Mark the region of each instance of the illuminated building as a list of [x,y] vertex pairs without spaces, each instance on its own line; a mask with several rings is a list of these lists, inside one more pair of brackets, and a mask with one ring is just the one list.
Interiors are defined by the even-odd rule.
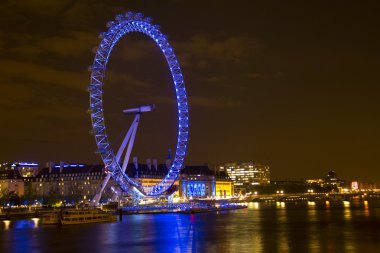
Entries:
[[14,192],[19,196],[23,196],[25,192],[24,182],[24,178],[37,176],[39,170],[38,163],[24,162],[14,162],[12,163],[4,163],[0,165],[0,191]]
[[335,171],[329,171],[324,181],[325,184],[327,185],[339,187],[341,183],[342,182],[338,179],[336,174]]
[[21,176],[18,170],[0,170],[0,194],[2,193],[9,192],[13,192],[20,196],[24,195],[24,184]]
[[352,183],[351,181],[351,191],[356,191],[354,192],[361,191],[370,191],[377,190],[378,188],[376,184],[374,183],[361,182],[357,181],[353,181]]
[[188,198],[198,198],[215,197],[215,177],[206,166],[207,170],[200,168],[185,168],[183,173],[180,174],[180,196]]
[[[166,161],[166,164],[157,164],[157,160],[153,159],[153,164],[151,159],[147,159],[147,164],[142,164],[138,163],[136,157],[133,158],[133,163],[128,164],[126,171],[127,175],[133,180],[137,182],[144,187],[153,186],[162,181],[162,180],[168,172],[168,167],[170,167],[171,161],[169,160]],[[179,197],[178,192],[179,184],[178,180],[173,183],[172,190],[177,191],[173,195],[174,198]]]
[[0,166],[2,171],[6,171],[17,170],[23,178],[24,177],[33,177],[37,175],[39,171],[39,165],[38,163],[28,162],[15,162],[13,163],[4,163],[1,165]]
[[324,182],[324,180],[322,179],[307,179],[306,182],[307,184],[312,185],[317,185],[322,186]]
[[[215,196],[224,197],[230,197],[233,195],[233,191],[231,181],[226,173],[216,173],[208,168],[208,166],[186,166],[181,173],[179,178],[180,184],[180,196],[183,198],[198,198],[217,197]],[[221,190],[221,185],[226,184],[230,186],[229,189],[226,185],[224,189],[223,187],[223,192],[219,192],[215,189]]]
[[[46,168],[38,168],[37,164],[29,165],[33,168],[26,168],[24,163],[24,167],[10,166],[2,166],[0,170],[0,190],[5,189],[16,192],[20,196],[26,193],[34,199],[43,202],[52,195],[58,196],[67,203],[72,203],[80,201],[88,201],[92,199],[99,190],[101,184],[106,176],[103,165],[67,164],[62,162],[56,165],[48,163]],[[182,199],[195,198],[203,198],[212,197],[225,198],[233,196],[233,185],[231,180],[225,172],[220,172],[216,173],[208,168],[208,166],[187,166],[182,170],[180,175],[168,192],[175,198],[181,197]],[[153,160],[153,163],[148,159],[146,164],[138,164],[137,158],[133,158],[133,163],[129,163],[125,171],[129,177],[143,186],[151,186],[159,183],[167,173],[172,161],[168,160],[165,164],[157,164],[157,160]],[[103,202],[112,199],[114,192],[111,188],[117,189],[117,184],[111,179],[103,195]]]
[[269,166],[263,165],[257,163],[249,162],[242,163],[229,163],[222,165],[216,167],[219,172],[226,172],[231,179],[234,185],[235,191],[243,193],[250,191],[251,187],[257,185],[266,185],[270,184],[270,170]]
[[[208,168],[208,166],[186,166],[181,172],[179,178],[175,181],[173,189],[178,191],[174,193],[174,197],[179,197],[183,199],[194,198],[218,197],[225,198],[233,196],[233,185],[231,180],[225,172],[216,173]],[[144,186],[150,186],[154,185],[161,180],[167,173],[171,161],[167,161],[167,164],[161,164],[157,165],[154,161],[152,166],[147,160],[147,164],[129,164],[126,171],[133,180],[137,180]]]
[[36,177],[30,179],[26,178],[24,180],[27,189],[37,197],[43,198],[53,193],[61,196],[69,202],[76,200],[91,198],[95,195],[99,185],[102,181],[104,176],[103,166],[97,165],[71,164],[65,164],[61,162],[60,165],[51,166],[48,168],[42,168]]
[[230,178],[229,180],[229,178],[227,174],[225,177],[220,177],[220,176],[216,178],[215,187],[215,196],[218,198],[226,198],[234,196],[234,185]]

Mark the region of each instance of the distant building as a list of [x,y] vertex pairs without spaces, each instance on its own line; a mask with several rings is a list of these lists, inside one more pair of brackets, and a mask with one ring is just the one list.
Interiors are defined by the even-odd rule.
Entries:
[[271,180],[270,184],[271,186],[271,194],[278,193],[284,194],[284,193],[288,194],[297,193],[305,193],[309,189],[308,185],[305,180]]
[[355,192],[360,191],[370,191],[377,190],[378,188],[377,184],[373,183],[363,182],[356,181],[352,181],[351,184],[351,188],[350,190]]
[[307,179],[305,182],[309,185],[323,186],[324,182],[324,180],[322,179]]
[[273,180],[272,182],[271,180],[271,185],[280,186],[280,187],[283,186],[305,186],[308,184],[303,180]]
[[337,176],[335,171],[329,171],[324,181],[324,184],[327,185],[337,187],[339,187],[342,182],[343,181],[339,180]]
[[261,185],[266,185],[270,184],[270,170],[269,166],[263,165],[258,163],[248,162],[242,163],[225,163],[227,164],[217,166],[217,171],[222,172],[226,172],[231,179],[234,185],[235,191],[243,193],[249,192],[252,186]]

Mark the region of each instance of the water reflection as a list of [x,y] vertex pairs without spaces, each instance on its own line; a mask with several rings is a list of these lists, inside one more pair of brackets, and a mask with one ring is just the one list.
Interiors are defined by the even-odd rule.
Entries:
[[364,212],[363,210],[364,215],[366,218],[370,217],[370,211],[367,206],[366,208],[365,206]]
[[349,221],[352,219],[352,212],[350,208],[346,207],[345,208],[343,212],[343,214],[344,220]]
[[345,206],[346,208],[350,207],[350,202],[348,201],[343,201],[344,208]]
[[[281,209],[277,211],[277,216],[278,234],[277,238],[278,242],[278,246],[282,253],[283,252],[289,252],[289,244],[287,236],[288,236],[287,229],[288,231],[288,222],[287,224],[288,219],[287,214],[287,210],[285,209]],[[280,207],[285,207],[285,203],[283,202],[281,202]]]
[[11,221],[9,220],[5,220],[3,221],[4,227],[4,229],[7,230],[9,229]]
[[343,232],[345,240],[343,240],[344,246],[344,252],[357,252],[355,243],[353,242],[354,236],[354,234],[352,230],[344,230]]
[[38,228],[40,221],[40,219],[38,218],[31,218],[33,219],[17,220],[3,220],[1,226],[0,225],[0,230],[18,229],[29,228]]
[[177,214],[137,215],[123,216],[122,222],[80,225],[74,226],[46,226],[40,223],[40,219],[1,221],[0,236],[0,252],[28,252],[36,250],[43,252],[74,252],[202,252],[347,252],[362,249],[366,252],[375,252],[380,245],[379,241],[375,239],[380,231],[380,213],[364,207],[360,210],[347,207],[336,208],[314,205],[294,206],[287,204],[281,208],[281,204],[250,203],[248,209],[227,212],[194,214],[190,215]]
[[308,251],[311,252],[321,252],[320,247],[319,240],[320,242],[320,236],[318,233],[318,227],[316,222],[319,219],[317,210],[316,209],[315,205],[312,205],[312,206],[308,208],[307,213],[308,226],[306,232],[308,236]]
[[[253,224],[254,228],[252,231],[251,236],[246,239],[251,243],[252,251],[253,252],[262,252],[263,250],[263,240],[261,231],[262,229],[262,224],[261,222],[263,218],[262,215],[262,211],[260,211],[260,203],[256,202],[252,202],[248,204],[248,206],[249,210],[253,212],[246,212],[246,215],[252,215],[252,213],[255,217],[255,223]],[[231,247],[231,250],[233,250],[233,247]]]
[[249,204],[248,202],[248,207],[251,209],[256,209],[256,210],[260,208],[260,204],[257,202],[250,202]]
[[307,220],[311,223],[317,222],[316,221],[320,218],[317,215],[317,209],[316,211],[315,206],[314,206],[307,208]]

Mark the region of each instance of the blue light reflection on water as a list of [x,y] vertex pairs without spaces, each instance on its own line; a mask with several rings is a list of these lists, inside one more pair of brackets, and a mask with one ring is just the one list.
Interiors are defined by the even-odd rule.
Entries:
[[380,209],[353,209],[349,208],[333,209],[319,209],[314,206],[299,208],[294,208],[287,206],[278,207],[251,203],[248,209],[226,212],[195,214],[189,215],[177,214],[137,215],[123,216],[122,222],[79,225],[59,227],[41,225],[38,220],[20,220],[8,222],[0,221],[0,252],[89,252],[240,252],[340,252],[355,251],[372,252],[377,251],[380,243],[377,239],[380,231]]
[[[140,215],[124,216],[122,223],[114,223],[106,227],[104,232],[109,235],[106,243],[108,250],[117,252],[127,246],[130,251],[140,251],[144,248],[144,252],[153,252],[159,250],[159,252],[185,252],[193,246],[188,244],[193,242],[195,234],[193,225],[194,221],[194,215],[180,215],[165,214],[161,215]],[[125,238],[129,238],[126,242]]]

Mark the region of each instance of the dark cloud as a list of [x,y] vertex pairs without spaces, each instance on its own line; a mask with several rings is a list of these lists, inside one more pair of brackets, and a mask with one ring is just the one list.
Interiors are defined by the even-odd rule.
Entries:
[[146,89],[152,86],[151,85],[150,83],[143,80],[138,79],[135,77],[129,74],[117,73],[113,71],[108,71],[107,74],[107,78],[111,79],[110,80],[109,84],[114,85],[122,85],[118,87],[122,87],[127,90]]
[[[189,97],[189,103],[191,108],[194,107],[200,107],[204,109],[207,108],[237,108],[241,106],[242,102],[238,100],[234,100],[230,98],[224,97],[216,97],[218,98],[212,97],[190,96]],[[171,105],[176,103],[175,99],[173,97],[165,96],[155,96],[154,98],[150,97],[146,97],[141,101],[144,102],[148,102],[153,100],[160,104],[169,104]]]
[[215,83],[219,83],[226,80],[227,78],[226,76],[222,75],[218,76],[212,76],[204,78],[204,79],[206,82]]
[[243,37],[230,37],[219,39],[212,39],[205,35],[195,35],[185,42],[179,42],[173,43],[178,51],[184,67],[195,68],[203,68],[210,67],[210,64],[214,64],[216,63],[221,65],[228,64],[238,64],[251,58],[253,54],[259,50],[259,42],[255,39]]
[[[0,81],[0,87],[2,92],[0,94],[0,109],[4,112],[18,110],[28,108],[28,104],[33,100],[34,96],[38,94],[33,88],[23,84],[11,83],[5,83],[2,81]],[[16,101],[24,101],[20,103]]]
[[1,32],[0,30],[0,53],[4,54],[2,53],[4,53],[4,49],[5,45],[4,39],[3,35],[4,36]]
[[25,80],[29,82],[44,83],[61,86],[70,89],[81,91],[85,91],[86,86],[82,85],[88,82],[88,76],[80,73],[70,71],[58,70],[49,66],[19,61],[5,60],[0,60],[0,73],[2,78],[14,80]]
[[146,38],[141,38],[144,36],[140,36],[140,37],[128,40],[127,40],[123,46],[120,46],[120,49],[115,57],[116,58],[126,62],[132,63],[132,64],[137,61],[146,60],[150,61],[149,60],[150,57],[156,53],[158,52],[157,47],[154,42],[151,41]]
[[70,59],[82,57],[88,53],[90,48],[97,42],[97,37],[95,34],[79,31],[68,31],[65,35],[60,37],[58,36],[45,38],[37,42],[37,45],[46,53],[50,55],[53,54],[62,57],[70,58]]
[[216,98],[192,96],[193,97],[189,97],[189,103],[193,106],[207,107],[226,108],[237,108],[241,106],[242,102],[238,100],[234,100],[230,98],[224,97],[218,97]]
[[67,4],[74,1],[68,1],[64,0],[56,1],[32,0],[34,1],[24,0],[20,0],[16,1],[10,0],[6,0],[2,3],[2,7],[7,10],[6,14],[10,15],[14,15],[14,13],[18,13],[26,15],[31,15],[41,17],[56,17],[60,12],[66,8]]
[[264,74],[259,73],[255,72],[251,72],[253,73],[248,73],[245,75],[251,79],[255,80],[257,79],[261,79],[265,78]]

